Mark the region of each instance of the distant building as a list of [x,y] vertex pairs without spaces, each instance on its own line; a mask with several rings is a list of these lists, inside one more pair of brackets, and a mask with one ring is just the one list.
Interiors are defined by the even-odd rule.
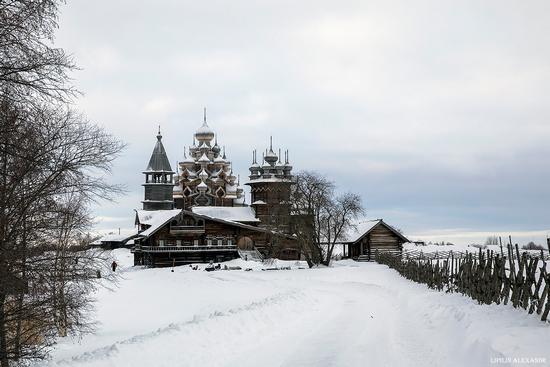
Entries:
[[250,179],[246,184],[251,187],[252,205],[245,205],[244,191],[232,170],[232,166],[226,155],[225,148],[219,148],[217,137],[208,125],[205,113],[202,125],[194,134],[193,144],[184,154],[184,159],[177,164],[178,172],[173,172],[163,145],[160,131],[145,173],[143,209],[136,211],[136,223],[138,230],[133,251],[135,264],[163,266],[196,262],[223,261],[239,257],[257,257],[265,254],[286,259],[299,259],[300,253],[296,247],[296,242],[290,232],[290,190],[293,183],[292,168],[288,160],[288,152],[285,152],[285,164],[273,150],[272,141],[263,158],[262,165],[257,163],[256,152],[253,153]]
[[381,219],[371,221],[365,222],[358,225],[356,229],[350,233],[348,240],[342,242],[344,246],[344,255],[355,259],[366,260],[374,260],[377,251],[395,252],[400,253],[404,243],[411,242],[397,230],[386,223]]
[[136,237],[136,234],[108,234],[94,241],[90,245],[93,247],[101,247],[99,248],[110,250],[118,248],[125,248],[123,247],[129,248],[133,246],[134,244],[133,238]]

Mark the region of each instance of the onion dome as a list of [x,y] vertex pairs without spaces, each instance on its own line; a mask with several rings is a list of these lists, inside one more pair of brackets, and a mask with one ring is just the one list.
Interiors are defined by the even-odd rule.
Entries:
[[186,170],[187,175],[189,179],[196,179],[197,177],[197,173],[192,170],[188,168]]
[[214,137],[214,133],[212,129],[208,126],[206,118],[206,107],[204,110],[204,118],[202,126],[197,130],[195,134],[195,138],[200,142],[204,142],[203,143],[207,142],[209,143]]
[[198,162],[201,163],[211,163],[210,159],[207,157],[205,153],[204,152],[200,158],[199,158]]
[[272,168],[271,164],[265,159],[265,155],[264,157],[264,161],[262,165],[263,170],[264,169],[268,169]]
[[194,136],[193,138],[193,144],[189,147],[190,155],[193,151],[194,153],[197,149],[197,147],[196,142]]
[[269,163],[269,165],[274,166],[275,163],[278,159],[277,155],[274,153],[272,149],[270,149],[266,154],[264,158],[267,163]]
[[222,164],[227,162],[225,161],[227,160],[223,159],[223,157],[219,156],[214,159],[214,163],[218,163]]
[[269,163],[270,166],[274,166],[275,162],[277,162],[278,158],[276,154],[273,150],[272,145],[272,137],[270,137],[270,146],[269,151],[266,151],[266,153],[264,157],[265,162]]
[[279,155],[278,160],[275,166],[278,170],[280,170],[284,169],[285,166],[281,160],[281,153],[279,148]]
[[206,182],[202,181],[201,182],[198,186],[197,184],[197,189],[202,192],[205,192],[208,188],[208,186],[204,183]]
[[257,162],[256,157],[257,151],[255,150],[253,150],[252,164],[251,165],[250,170],[257,169],[255,170],[259,169],[260,165]]
[[202,168],[198,175],[199,178],[204,181],[205,180],[209,177],[208,173],[203,169]]
[[187,158],[186,157],[182,163],[184,166],[189,167],[193,167],[195,163],[194,159],[190,157]]
[[184,150],[184,160],[180,163],[182,163],[186,166],[193,165],[195,164],[195,161],[191,156],[190,154],[189,158]]
[[237,178],[233,173],[232,171],[231,171],[228,178],[231,182],[234,182]]
[[289,156],[288,149],[285,153],[285,160],[284,169],[285,173],[290,173],[290,172],[292,169],[293,168],[292,165],[289,164]]
[[220,173],[221,173],[221,169],[219,170],[213,170],[211,173],[210,177],[213,178],[217,178]]
[[217,141],[217,137],[216,136],[214,147],[213,145],[212,150],[217,156],[220,153],[221,149],[218,145]]

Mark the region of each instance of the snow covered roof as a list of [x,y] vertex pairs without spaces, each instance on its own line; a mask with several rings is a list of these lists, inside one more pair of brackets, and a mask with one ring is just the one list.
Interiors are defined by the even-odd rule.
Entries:
[[244,195],[239,198],[233,200],[234,203],[236,204],[240,204],[240,205],[244,204],[245,200],[245,199]]
[[190,157],[185,157],[182,163],[187,164],[193,164],[195,163],[195,159],[194,161],[193,157],[189,156]]
[[153,211],[156,213],[150,221],[149,223],[151,223],[149,228],[139,233],[139,236],[148,236],[152,234],[174,217],[182,211],[178,209],[177,210],[173,210],[161,210]]
[[209,206],[196,206],[191,209],[193,213],[213,218],[237,222],[259,222],[259,219],[256,218],[254,210],[250,207],[231,207]]
[[179,209],[173,209],[171,210],[156,210],[152,211],[146,210],[136,210],[137,218],[140,224],[148,225],[153,227],[154,226],[159,226],[163,224],[170,219],[182,211]]
[[399,237],[406,242],[410,241],[395,229],[386,223],[381,219],[376,220],[369,220],[356,223],[356,228],[350,230],[346,237],[347,237],[346,242],[357,242],[371,231],[378,225],[383,225],[389,229],[395,234]]
[[285,178],[271,177],[269,178],[262,178],[250,180],[245,183],[247,185],[249,185],[253,183],[264,183],[281,182],[285,182],[290,183],[294,182],[294,180],[290,178]]
[[105,242],[125,242],[130,238],[134,237],[136,235],[135,230],[136,229],[132,229],[130,230],[125,230],[123,231],[127,233],[125,234],[116,234],[112,233],[105,235],[93,242],[92,241],[92,245],[100,245]]
[[[151,227],[139,233],[137,237],[149,237],[169,222],[172,218],[181,213],[192,215],[197,217],[247,229],[260,232],[271,233],[278,236],[289,237],[288,235],[260,227],[248,224],[247,223],[260,221],[256,217],[251,218],[253,211],[246,211],[252,209],[249,207],[206,207],[193,207],[191,211],[175,209],[171,210],[158,210],[154,211],[136,210],[138,218],[143,218],[146,222],[139,222],[145,224],[149,224]],[[229,210],[229,214],[241,214],[238,216],[229,216],[226,218],[233,218],[234,220],[223,218],[223,215],[213,216],[220,213],[215,211],[220,210]],[[195,210],[200,208],[209,214],[204,214],[196,213]]]
[[346,237],[347,237],[346,241],[352,242],[356,242],[357,241],[366,233],[367,233],[375,227],[381,221],[377,220],[371,220],[367,221],[363,221],[358,223],[356,223],[356,228],[351,229],[347,234]]

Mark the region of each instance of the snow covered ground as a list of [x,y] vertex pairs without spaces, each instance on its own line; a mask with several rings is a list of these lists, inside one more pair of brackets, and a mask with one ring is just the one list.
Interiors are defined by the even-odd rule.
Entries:
[[229,265],[253,268],[253,271],[193,271],[189,266],[157,269],[131,268],[131,256],[127,250],[116,250],[122,277],[116,291],[102,290],[98,292],[97,317],[100,323],[96,333],[77,340],[67,338],[59,342],[50,361],[40,365],[53,366],[338,366],[470,366],[510,365],[525,366],[527,361],[537,365],[550,365],[550,324],[541,323],[536,317],[506,306],[481,306],[463,296],[437,292],[411,282],[384,266],[373,263],[358,263],[348,260],[338,262],[331,268],[299,269],[303,264],[292,262],[278,262],[275,266],[291,266],[293,270],[261,271],[262,264],[234,259]]

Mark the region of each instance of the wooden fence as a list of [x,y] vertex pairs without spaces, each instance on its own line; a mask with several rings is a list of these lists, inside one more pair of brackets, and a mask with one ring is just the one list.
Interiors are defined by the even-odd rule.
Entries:
[[541,252],[542,257],[525,252],[520,253],[517,243],[515,247],[508,245],[505,254],[488,250],[480,250],[476,253],[459,253],[449,252],[445,258],[440,254],[436,257],[420,256],[405,252],[400,256],[396,254],[381,252],[376,252],[376,261],[396,270],[404,277],[416,282],[426,284],[431,288],[441,291],[461,293],[475,299],[481,304],[506,304],[510,303],[516,308],[523,308],[530,314],[536,313],[541,316],[541,320],[547,322],[550,311],[550,275],[547,268],[547,257]]

